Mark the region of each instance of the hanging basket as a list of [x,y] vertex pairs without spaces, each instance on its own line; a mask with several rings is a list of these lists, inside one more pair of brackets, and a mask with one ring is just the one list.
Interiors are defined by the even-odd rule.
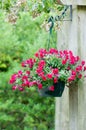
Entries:
[[61,81],[57,81],[59,82],[57,83],[52,84],[54,85],[54,91],[49,90],[49,87],[41,89],[42,90],[37,90],[39,91],[39,95],[45,97],[61,97],[63,93],[65,86],[65,82]]

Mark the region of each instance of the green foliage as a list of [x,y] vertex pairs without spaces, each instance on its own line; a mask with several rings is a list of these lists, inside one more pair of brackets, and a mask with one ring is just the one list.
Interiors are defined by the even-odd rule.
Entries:
[[[46,0],[48,1],[44,0],[37,0],[39,1],[35,0],[17,0],[19,1],[15,0],[4,0],[6,1],[1,1],[0,4],[0,8],[8,12],[9,13],[15,12],[13,13],[16,15],[18,15],[18,12],[23,11],[29,11],[30,14],[34,17],[36,17],[43,13],[43,12],[47,14],[46,15],[50,13],[51,12],[55,12],[53,13],[57,15],[58,11],[62,11],[64,7],[63,5],[58,5],[58,4],[57,0]],[[16,8],[17,12],[16,14],[15,11],[12,10],[15,10]]]
[[[9,130],[10,129],[16,130],[17,129],[25,129],[25,127],[33,130],[34,126],[35,127],[40,130],[40,129],[45,128],[46,130],[53,128],[54,118],[54,99],[50,98],[45,98],[39,97],[39,96],[36,89],[35,90],[33,89],[28,91],[28,88],[26,91],[22,92],[21,93],[17,91],[13,92],[12,93],[11,87],[7,84],[6,86],[7,81],[10,76],[10,72],[11,73],[13,72],[8,71],[8,73],[1,73],[0,78],[1,79],[0,84],[1,88],[0,86],[0,128],[3,129]],[[2,87],[2,83],[4,81],[3,85]],[[10,128],[9,126],[10,124]]]
[[[54,130],[54,115],[55,111],[54,100],[53,98],[47,98],[39,97],[37,90],[32,88],[33,89],[28,90],[28,89],[24,92],[16,92],[18,91],[12,92],[11,87],[8,83],[10,76],[15,72],[20,69],[20,63],[21,61],[33,56],[34,53],[40,48],[45,48],[48,46],[52,47],[56,47],[56,32],[53,30],[52,36],[42,28],[41,27],[40,25],[51,16],[58,14],[57,11],[61,11],[63,8],[63,6],[57,6],[56,0],[25,0],[28,2],[25,4],[23,4],[16,6],[17,0],[1,0],[0,3],[0,130],[36,130],[34,129],[41,130]],[[7,17],[10,13],[13,16],[17,16],[17,20],[13,26],[12,24],[7,22]],[[14,10],[16,9],[18,13],[16,14]],[[50,10],[53,10],[57,12],[50,12]]]
[[4,21],[5,16],[6,15],[2,13],[2,12],[1,10],[0,14],[2,14],[0,17],[1,17],[0,22],[1,27],[0,28],[0,71],[7,71],[8,67],[9,67],[13,57],[14,57],[15,53],[16,50],[17,52],[17,46],[18,46],[17,42],[17,38],[15,34],[14,33],[13,28],[11,24]]
[[34,53],[40,48],[44,48],[46,45],[49,34],[43,29],[40,26],[43,20],[45,14],[41,15],[41,17],[36,17],[38,18],[34,19],[28,14],[30,13],[25,13],[19,14],[19,18],[16,23],[16,25],[13,25],[5,21],[5,13],[0,12],[0,26],[1,24],[0,31],[0,129],[9,130],[32,130],[36,128],[38,129],[36,130],[53,130],[54,126],[54,99],[48,98],[39,97],[37,90],[37,89],[26,90],[25,92],[21,92],[15,91],[14,93],[11,89],[11,87],[8,83],[10,76],[15,72],[20,69],[20,62],[23,60],[33,56]]
[[[51,46],[55,47],[56,45],[56,33],[53,29],[53,34],[52,32],[53,38],[50,35],[50,43],[49,43],[49,34],[48,32],[44,32],[46,31],[42,28],[41,27],[42,24],[45,16],[45,13],[44,13],[40,16],[36,18],[33,19],[32,15],[31,17],[29,13],[23,13],[25,12],[21,13],[19,15],[20,19],[17,20],[15,28],[15,32],[17,36],[19,44],[20,45],[19,48],[20,49],[23,51],[23,56],[21,57],[25,59],[31,57],[32,57],[34,53],[39,49],[37,48],[46,48],[47,44],[49,44],[47,43],[51,44]],[[51,40],[53,39],[55,40]],[[54,43],[52,42],[54,41]]]
[[10,10],[10,7],[18,0],[1,0],[0,3],[0,9],[2,9],[8,11]]
[[1,15],[0,23],[1,27],[0,32],[0,64],[0,70],[3,71],[7,71],[9,67],[10,67],[14,64],[12,64],[12,60],[15,60],[15,62],[19,62],[23,60],[24,59],[31,57],[38,49],[38,48],[42,48],[46,47],[46,45],[48,38],[49,34],[42,29],[40,25],[41,25],[43,21],[43,17],[46,15],[44,13],[42,16],[38,17],[37,18],[33,20],[33,18],[28,14],[30,13],[20,13],[20,17],[17,21],[16,25],[14,26],[11,24],[4,21],[5,16],[6,15],[1,12],[4,15]]
[[42,32],[40,29],[40,24],[42,23],[41,18],[40,16],[40,22],[39,24],[39,19],[34,20],[36,19],[32,20],[34,19],[28,14],[30,13],[20,13],[19,16],[20,17],[17,21],[15,28],[16,33],[18,37],[18,41],[22,44],[24,44],[25,47],[29,45],[30,44],[34,44],[35,43],[37,38],[38,38],[40,33]]

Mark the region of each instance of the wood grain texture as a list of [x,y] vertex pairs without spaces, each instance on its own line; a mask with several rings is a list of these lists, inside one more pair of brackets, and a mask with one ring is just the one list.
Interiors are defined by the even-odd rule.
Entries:
[[[59,120],[59,124],[57,121],[56,123],[60,125],[58,126],[60,127],[55,128],[55,130],[86,130],[86,80],[82,81],[84,82],[79,83],[78,87],[74,86],[72,87],[74,88],[69,89],[69,93],[68,93],[61,99],[60,100],[58,104],[58,100],[56,103],[56,116],[57,118],[55,119]],[[77,5],[79,6],[73,5],[73,16],[72,21],[63,21],[63,23],[62,24],[58,23],[60,24],[60,29],[56,32],[58,32],[57,37],[58,42],[57,47],[59,49],[65,50],[64,49],[72,50],[75,55],[79,55],[81,58],[82,59],[86,61],[86,6]],[[69,124],[69,128],[68,125],[65,125],[66,127],[64,128],[62,125],[62,121],[63,123],[64,124],[66,124],[68,121],[67,119],[69,119]],[[59,103],[60,105],[59,109],[57,109]],[[67,106],[68,102],[69,104],[69,109]],[[67,99],[69,96],[69,100]],[[65,114],[66,112],[66,116]],[[69,114],[69,117],[68,116]]]
[[70,86],[69,91],[69,126],[70,130],[79,130],[78,127],[78,85],[72,84],[74,85]]
[[56,104],[55,107],[56,105],[55,111],[56,109],[55,114],[56,112],[55,117],[55,130],[69,130],[69,100],[68,96],[69,90],[66,86],[64,93],[63,91],[63,94],[61,98],[56,98]]
[[[86,25],[85,27],[86,23],[86,6],[78,6],[78,53],[80,54],[81,58],[85,60],[86,62]],[[86,78],[83,83],[79,84],[78,93],[79,91],[78,98],[78,129],[81,130],[86,130]]]

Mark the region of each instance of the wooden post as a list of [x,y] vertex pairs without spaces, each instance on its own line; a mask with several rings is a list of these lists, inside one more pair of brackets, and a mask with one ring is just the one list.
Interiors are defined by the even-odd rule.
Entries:
[[55,117],[55,130],[69,130],[69,101],[68,94],[69,92],[67,87],[66,87],[64,92],[61,98],[56,98],[56,106],[55,111],[56,109],[55,114],[56,112]]
[[[70,129],[68,130],[81,130],[79,129],[78,128],[78,85],[75,85],[75,84],[71,86],[70,86],[69,90],[70,88],[69,93],[69,127]],[[75,99],[75,97],[76,97],[76,98]]]
[[[86,6],[79,6],[77,7],[78,11],[78,45],[79,45],[78,49],[79,53],[83,60],[84,58],[86,62],[86,48],[85,50],[86,46],[86,25],[85,27],[86,21]],[[80,84],[78,88],[78,130],[85,130],[86,128],[86,108],[85,110],[86,106],[86,92],[85,94],[86,90],[86,78],[85,81]]]
[[[69,89],[69,94],[67,89],[66,89],[64,94],[62,98],[61,99],[57,99],[56,97],[56,113],[55,120],[56,118],[55,126],[55,130],[86,130],[86,81],[84,81],[78,85],[75,85],[70,88]],[[72,50],[75,55],[79,55],[80,57],[86,61],[86,0],[76,0],[77,4],[76,6],[74,2],[73,4],[73,0],[66,0],[62,0],[62,2],[64,1],[64,3],[68,2],[73,5],[73,16],[72,21],[63,21],[63,23],[61,27],[60,25],[60,30],[58,30],[58,36],[57,34],[58,40],[57,48],[60,49],[67,49]],[[64,127],[64,124],[67,124],[66,127]],[[82,3],[82,5],[79,4]],[[69,108],[68,106],[69,103]]]

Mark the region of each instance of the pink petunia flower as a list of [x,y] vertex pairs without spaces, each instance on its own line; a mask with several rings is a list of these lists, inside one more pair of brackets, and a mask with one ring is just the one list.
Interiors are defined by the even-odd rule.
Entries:
[[42,84],[40,82],[38,85],[39,90],[40,89],[42,89]]
[[49,89],[50,91],[54,91],[54,86],[50,86]]
[[47,78],[52,79],[53,75],[52,77],[52,74],[47,74],[47,76],[46,74]]

